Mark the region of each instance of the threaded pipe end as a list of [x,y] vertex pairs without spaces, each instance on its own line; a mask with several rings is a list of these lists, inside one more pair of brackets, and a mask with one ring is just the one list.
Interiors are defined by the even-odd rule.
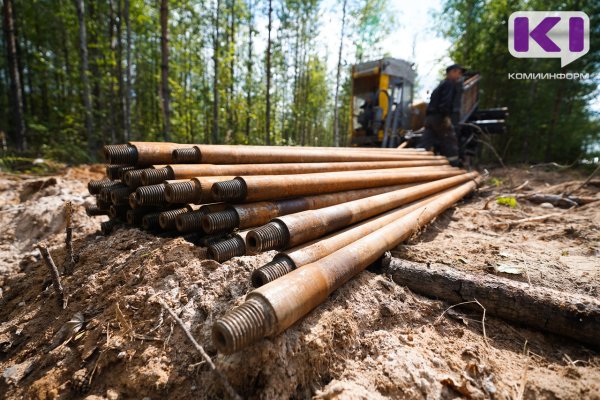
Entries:
[[177,182],[166,185],[166,189],[165,193],[167,201],[171,203],[193,203],[199,200],[200,194],[200,190],[196,190],[197,186],[194,181],[188,181],[184,182]]
[[122,165],[117,165],[107,165],[106,168],[106,174],[109,179],[114,180],[119,179],[119,171],[121,167],[125,167]]
[[231,232],[238,227],[240,222],[238,213],[232,209],[228,209],[223,211],[212,213],[205,215],[202,219],[202,224],[203,230],[207,233],[227,233]]
[[153,168],[146,169],[142,172],[141,181],[143,185],[147,185],[160,184],[166,180],[175,179],[173,171],[169,168],[165,168],[151,169]]
[[268,263],[253,271],[251,275],[251,283],[253,287],[257,288],[275,280],[293,271],[294,267],[293,263],[288,258],[282,258],[280,259],[276,259]]
[[203,210],[194,211],[183,213],[178,214],[175,219],[176,227],[179,232],[204,232],[202,226],[202,219],[207,213]]
[[274,221],[249,232],[246,239],[247,250],[252,253],[256,253],[269,250],[281,250],[286,247],[289,241],[289,233],[286,226],[281,221]]
[[159,221],[160,227],[164,230],[169,231],[177,229],[176,220],[177,216],[185,213],[190,212],[188,208],[182,208],[161,212],[159,217]]
[[112,183],[113,181],[107,178],[103,178],[105,179],[95,180],[90,180],[88,183],[88,192],[93,195],[98,194],[100,193],[101,189]]
[[101,228],[101,232],[105,235],[108,235],[113,232],[116,228],[122,224],[122,222],[118,220],[114,219],[111,219],[111,220],[103,222],[100,224]]
[[219,351],[225,354],[230,354],[240,350],[245,347],[256,342],[268,334],[268,323],[269,323],[267,311],[261,301],[250,297],[246,302],[230,311],[221,318],[216,321],[212,329],[212,336],[213,342]]
[[165,184],[159,184],[157,185],[141,186],[136,189],[136,195],[139,206],[162,206],[167,204],[165,193]]
[[230,181],[218,182],[214,183],[211,189],[213,195],[218,201],[225,202],[233,202],[240,201],[244,200],[247,194],[247,188],[245,183],[242,179],[236,178]]
[[111,202],[107,202],[101,199],[99,194],[96,197],[96,203],[97,207],[104,210],[108,210],[111,204]]
[[138,155],[136,148],[127,144],[120,144],[118,145],[105,145],[103,149],[104,156],[109,164],[121,164],[134,165],[137,163]]
[[139,206],[139,204],[136,191],[129,194],[128,200],[129,206],[133,209],[138,208]]
[[234,257],[238,256],[242,256],[246,254],[246,248],[245,243],[243,239],[236,235],[229,239],[217,242],[209,245],[207,249],[207,258],[215,260],[218,262],[226,261]]
[[173,150],[172,156],[174,163],[200,163],[201,157],[200,150],[196,147],[192,147],[190,148],[182,148]]
[[92,207],[85,207],[86,213],[89,217],[94,216],[108,215],[108,210],[106,209],[101,208],[97,206],[90,206]]
[[109,214],[110,218],[116,219],[117,218],[122,219],[126,219],[126,215],[128,208],[128,207],[121,205],[111,205],[109,209]]
[[129,171],[134,170],[137,168],[134,166],[121,166],[118,171],[118,179],[121,179],[119,180],[124,181],[124,175]]
[[125,172],[123,177],[125,184],[127,184],[130,188],[135,189],[141,186],[142,186],[142,175],[145,170],[146,169],[138,169],[136,170],[132,170]]
[[128,204],[129,200],[129,196],[131,192],[131,188],[127,187],[120,187],[116,188],[112,188],[110,195],[111,201],[114,205],[121,205]]
[[155,212],[153,213],[147,214],[143,216],[142,221],[142,225],[143,229],[148,230],[155,230],[160,228],[159,217],[161,213],[159,212]]

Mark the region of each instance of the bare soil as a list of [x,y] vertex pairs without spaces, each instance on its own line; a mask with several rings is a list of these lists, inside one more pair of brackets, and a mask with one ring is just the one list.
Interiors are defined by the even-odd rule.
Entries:
[[[249,277],[252,270],[270,260],[273,252],[237,258],[222,264],[204,259],[205,250],[180,238],[158,237],[136,229],[120,229],[108,237],[100,236],[99,223],[107,217],[87,218],[82,207],[94,200],[86,193],[87,180],[101,176],[102,166],[69,168],[55,176],[0,175],[0,375],[0,398],[72,399],[161,398],[224,398],[221,384],[171,319],[154,300],[158,295],[171,305],[241,396],[251,398],[401,398],[600,399],[600,353],[580,344],[486,316],[484,337],[481,313],[465,313],[454,307],[441,316],[450,304],[417,295],[394,283],[377,265],[364,272],[335,292],[327,301],[286,332],[231,356],[218,355],[211,342],[210,330],[214,321],[235,305],[239,305],[250,290]],[[516,168],[509,171],[515,185],[530,181],[526,187],[511,194],[504,170],[492,171],[497,183],[504,182],[463,201],[395,251],[393,255],[415,261],[441,263],[480,274],[496,274],[542,286],[597,296],[600,282],[600,207],[598,202],[568,210],[551,209],[520,199],[515,209],[495,203],[500,194],[521,195],[532,191],[556,194],[576,188],[585,177],[571,172],[550,172]],[[74,274],[62,278],[69,303],[64,311],[57,305],[47,270],[34,246],[40,240],[46,241],[59,268],[65,259],[63,205],[70,199],[76,206],[74,244],[79,257]],[[520,223],[508,228],[506,222],[554,213],[543,221]],[[599,187],[591,185],[573,194],[598,198]],[[497,270],[513,270],[516,274],[501,273]]]

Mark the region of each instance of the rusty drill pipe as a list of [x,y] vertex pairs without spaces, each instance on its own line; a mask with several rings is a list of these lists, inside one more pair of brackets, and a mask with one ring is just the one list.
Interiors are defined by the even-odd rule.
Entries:
[[97,207],[99,206],[91,206],[85,208],[86,214],[89,216],[97,216],[108,215],[109,211],[108,209]]
[[107,202],[112,204],[112,195],[113,191],[117,191],[121,193],[127,188],[127,186],[119,182],[118,184],[112,185],[111,185],[104,187],[100,190],[99,197],[102,201]]
[[104,179],[96,180],[90,180],[88,183],[88,192],[93,195],[98,195],[103,188],[119,185],[122,182],[118,181],[115,181],[107,178],[102,178]]
[[349,190],[435,180],[460,174],[465,172],[454,168],[442,166],[438,167],[423,167],[388,169],[332,172],[290,175],[251,176],[241,176],[229,181],[215,183],[211,189],[216,200],[224,202],[245,202],[278,199],[323,193],[329,193]]
[[[217,203],[213,204],[202,205],[198,210],[179,214],[175,218],[177,230],[180,232],[200,232],[205,233],[202,226],[202,217],[210,213],[221,212],[227,206],[223,203]],[[222,232],[218,232],[218,234],[225,234]]]
[[143,185],[142,180],[142,175],[145,170],[146,169],[133,169],[124,173],[123,178],[124,183],[129,187],[133,189],[135,189]]
[[184,182],[187,180],[176,180],[174,181],[166,181],[165,183],[161,184],[145,186],[138,187],[135,191],[137,200],[139,206],[158,206],[163,207],[169,204],[166,197],[166,184],[173,183]]
[[190,147],[190,145],[172,143],[156,142],[129,142],[128,144],[118,145],[104,145],[104,151],[105,159],[111,164],[122,164],[140,166],[146,166],[156,164],[168,164],[174,162],[172,158],[172,153],[174,149]]
[[144,230],[148,230],[149,231],[153,230],[157,230],[161,229],[159,220],[161,212],[152,212],[143,216],[142,219],[141,223]]
[[111,219],[109,220],[101,223],[101,231],[104,235],[108,235],[114,231],[117,228],[123,224],[123,222],[117,219]]
[[221,263],[235,257],[246,255],[246,248],[245,241],[248,230],[245,231],[237,232],[230,238],[210,244],[207,248],[207,258]]
[[117,219],[126,220],[126,214],[129,207],[124,205],[111,205],[109,209],[109,217],[112,219]]
[[429,203],[452,189],[448,189],[443,192],[434,194],[405,206],[397,208],[345,229],[306,243],[287,251],[276,254],[272,261],[254,270],[251,275],[251,283],[253,287],[260,287],[298,268],[316,261],[346,246],[409,213]]
[[207,177],[197,177],[187,180],[179,181],[175,182],[171,181],[166,184],[165,196],[167,201],[171,203],[190,203],[197,204],[214,202],[215,201],[212,189],[213,184],[220,182],[228,181],[234,178],[234,176],[211,176]]
[[129,171],[134,170],[137,168],[134,166],[123,166],[119,168],[118,173],[119,178],[123,183],[124,181],[124,175]]
[[101,199],[99,195],[96,195],[95,197],[96,199],[96,203],[97,207],[104,210],[108,210],[111,204],[112,204],[111,202],[107,202]]
[[161,228],[166,231],[172,231],[177,229],[176,224],[176,220],[177,216],[189,212],[194,211],[199,209],[201,207],[198,205],[188,204],[183,207],[161,212],[159,218],[159,223]]
[[331,293],[375,261],[385,252],[396,247],[416,231],[476,188],[477,182],[469,181],[420,208],[317,261],[297,269],[249,293],[246,297],[245,303],[235,308],[216,321],[212,330],[213,341],[219,351],[226,354],[231,354],[265,337],[271,337],[283,331],[326,300]]
[[103,148],[104,157],[106,161],[110,164],[131,165],[135,165],[137,158],[136,149],[127,144],[118,144],[116,145],[105,145]]
[[[142,170],[141,184],[146,185],[156,184],[171,179],[186,179],[202,176],[273,175],[342,171],[409,167],[443,165],[447,165],[449,161],[442,159],[430,160],[390,161],[319,163],[288,163],[266,164],[241,164],[225,165],[203,164],[176,164],[164,166],[156,166]],[[126,176],[124,181],[129,184]]]
[[143,208],[131,209],[126,210],[126,220],[129,225],[141,225],[143,217],[148,214],[156,211],[156,207],[141,207]]
[[256,164],[279,163],[303,163],[326,162],[369,161],[434,160],[444,159],[444,157],[415,152],[407,153],[399,151],[394,152],[388,151],[350,151],[340,148],[328,148],[324,149],[310,148],[252,146],[232,146],[196,145],[185,149],[174,149],[172,158],[175,163],[232,164]]
[[406,184],[345,191],[334,193],[300,197],[289,199],[233,205],[228,206],[225,210],[219,213],[212,213],[203,217],[203,230],[208,233],[223,232],[231,232],[236,228],[245,229],[264,225],[276,217],[308,210],[321,208],[396,190],[412,186],[415,184]]
[[129,197],[133,190],[129,187],[119,187],[117,188],[112,188],[110,195],[111,202],[115,205],[129,205]]
[[133,209],[140,207],[138,199],[137,194],[136,192],[133,192],[129,194],[128,201],[129,206]]
[[250,251],[259,252],[274,249],[280,250],[307,242],[339,229],[430,195],[460,184],[464,182],[477,177],[477,172],[471,172],[410,187],[319,209],[306,211],[279,217],[267,224],[250,232],[247,236],[247,246]]

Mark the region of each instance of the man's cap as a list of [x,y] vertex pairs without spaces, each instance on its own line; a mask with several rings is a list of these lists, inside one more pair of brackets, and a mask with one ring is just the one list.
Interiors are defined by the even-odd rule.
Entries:
[[446,68],[446,73],[450,72],[452,70],[456,69],[460,69],[463,73],[466,72],[466,68],[465,68],[459,64],[452,64]]

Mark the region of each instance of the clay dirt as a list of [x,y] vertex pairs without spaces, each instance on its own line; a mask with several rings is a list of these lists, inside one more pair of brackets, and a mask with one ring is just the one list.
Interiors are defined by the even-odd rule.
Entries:
[[[251,288],[248,275],[271,258],[275,252],[235,258],[222,264],[206,259],[204,249],[175,236],[157,235],[131,228],[120,228],[108,237],[101,234],[98,227],[107,217],[87,217],[83,206],[93,204],[93,197],[87,193],[87,181],[102,177],[101,165],[66,168],[51,176],[1,174],[0,186],[0,398],[28,398],[51,399],[152,399],[223,398],[226,394],[219,379],[156,300],[161,298],[175,311],[234,388],[243,398],[445,399],[462,398],[485,399],[600,399],[600,353],[577,342],[532,329],[468,310],[412,293],[409,289],[395,284],[383,266],[373,265],[332,294],[327,301],[281,335],[266,339],[234,355],[218,354],[210,338],[213,321],[242,301]],[[492,274],[538,286],[598,297],[600,280],[600,201],[568,209],[537,204],[522,198],[529,193],[559,194],[570,191],[579,196],[600,198],[598,179],[580,189],[585,173],[525,167],[493,170],[482,189],[448,211],[391,253],[395,257],[433,265],[440,263],[477,274]],[[68,304],[64,310],[57,304],[48,272],[34,244],[45,241],[60,270],[66,257],[64,203],[70,200],[74,206],[74,247],[78,258],[73,275],[61,277]],[[497,197],[515,198],[514,206],[498,204]],[[537,216],[548,216],[528,222],[518,221]]]

